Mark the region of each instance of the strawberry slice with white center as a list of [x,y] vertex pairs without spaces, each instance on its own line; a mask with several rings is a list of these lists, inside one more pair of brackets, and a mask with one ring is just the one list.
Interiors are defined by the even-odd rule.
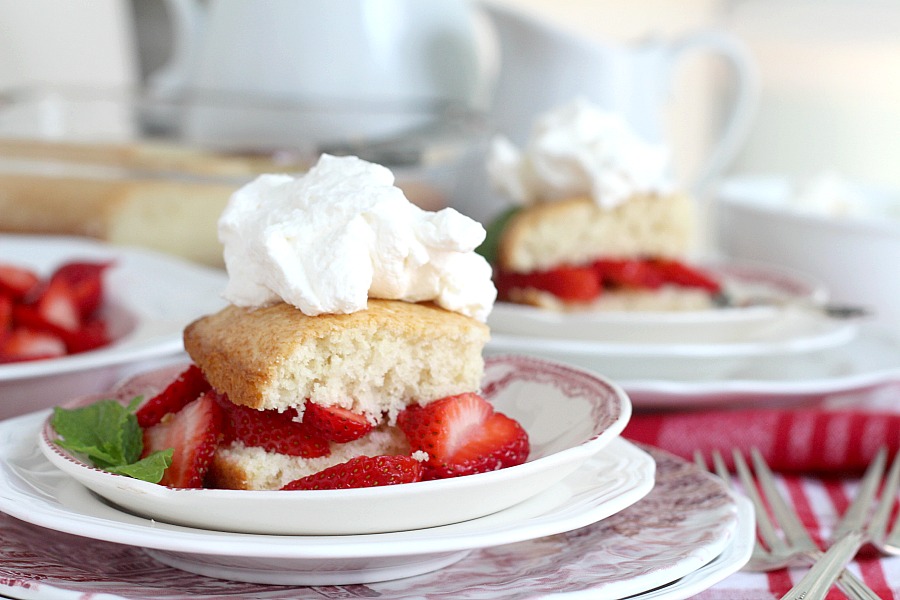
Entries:
[[165,388],[155,396],[143,403],[135,413],[139,424],[143,428],[150,427],[160,422],[166,414],[178,412],[189,403],[212,388],[199,368],[192,364]]
[[237,440],[250,447],[260,447],[270,452],[306,458],[316,458],[330,455],[331,449],[329,441],[321,436],[318,432],[307,424],[299,421],[296,410],[290,409],[280,413],[275,410],[261,410],[233,404],[223,395],[219,395],[219,402],[226,415],[226,442]]
[[372,487],[416,482],[422,479],[424,469],[422,463],[411,456],[393,455],[394,456],[383,455],[371,457],[360,456],[291,482],[281,489],[286,490],[309,490],[342,489]]
[[25,361],[60,357],[66,355],[66,345],[61,338],[51,333],[38,331],[23,327],[16,327],[4,335],[0,335],[0,363]]
[[347,409],[337,406],[322,406],[311,402],[307,402],[304,409],[303,422],[318,432],[325,439],[339,443],[345,443],[359,439],[371,431],[374,426],[365,415],[353,412]]
[[202,488],[204,479],[221,439],[223,428],[223,418],[222,411],[212,391],[189,403],[177,413],[169,413],[160,423],[144,430],[143,439],[144,444],[142,457],[146,457],[153,452],[173,448],[174,452],[171,464],[165,471],[159,484],[174,488]]
[[527,458],[530,449],[527,432],[514,420],[501,413],[494,411],[493,406],[480,396],[472,392],[438,400],[423,406],[413,404],[398,415],[398,425],[408,438],[412,451],[425,451],[429,457],[425,465],[424,479],[435,479],[453,477],[491,471],[523,463]]
[[23,299],[39,282],[39,278],[37,274],[30,270],[25,268],[3,263],[0,263],[0,292],[10,295],[13,299],[18,301]]

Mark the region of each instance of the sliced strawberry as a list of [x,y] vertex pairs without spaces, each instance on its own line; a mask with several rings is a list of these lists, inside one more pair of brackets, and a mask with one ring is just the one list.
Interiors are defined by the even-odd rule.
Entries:
[[21,300],[38,284],[39,278],[37,274],[28,269],[4,263],[0,263],[0,293],[8,294],[15,300]]
[[108,345],[111,341],[109,334],[108,334],[106,321],[96,317],[87,319],[78,330],[73,332],[60,332],[62,337],[66,343],[67,349],[70,354],[73,354],[99,348]]
[[4,293],[0,293],[0,337],[4,333],[10,330],[13,326],[13,310],[14,302],[12,297]]
[[223,429],[222,412],[213,392],[209,392],[186,405],[181,411],[169,415],[159,423],[144,430],[143,440],[144,444],[142,456],[144,457],[155,451],[173,448],[174,452],[171,465],[166,469],[160,484],[175,488],[202,488],[204,478],[220,441]]
[[525,274],[506,272],[501,271],[497,273],[496,284],[501,298],[508,298],[511,290],[516,289],[534,289],[547,292],[565,301],[572,302],[590,302],[599,296],[602,290],[599,279],[593,269],[589,267],[572,267],[567,266],[545,271],[537,271]]
[[66,354],[66,346],[62,339],[52,333],[37,331],[23,327],[16,327],[0,338],[0,363],[24,361],[58,357]]
[[326,407],[307,401],[304,411],[303,422],[316,431],[319,436],[331,441],[339,443],[345,443],[361,438],[372,430],[374,426],[365,416],[337,406]]
[[282,490],[315,490],[360,488],[410,483],[422,480],[424,468],[421,462],[409,456],[359,456],[311,475],[293,481],[284,486]]
[[135,413],[139,424],[143,428],[150,427],[160,422],[166,414],[179,412],[186,405],[211,389],[211,387],[199,367],[192,364],[165,388],[155,396],[141,405]]
[[104,271],[114,263],[107,261],[98,263],[88,262],[70,262],[59,267],[50,278],[51,286],[55,280],[62,280],[66,282],[69,292],[82,319],[86,318],[95,312],[102,304],[104,287],[102,278]]
[[82,317],[72,287],[65,279],[57,278],[50,281],[34,304],[37,315],[48,328],[54,328],[72,332],[76,331],[81,328]]
[[424,451],[430,456],[425,465],[424,479],[433,479],[453,477],[495,470],[523,463],[528,458],[529,444],[527,433],[517,422],[494,410],[491,404],[473,392],[441,399],[423,406],[415,405],[406,408],[398,415],[398,424],[409,440],[412,451]]
[[659,273],[661,278],[666,282],[685,287],[691,287],[703,289],[711,293],[718,293],[722,290],[720,284],[710,275],[697,268],[690,267],[683,263],[675,260],[667,260],[660,259],[652,261],[653,268]]
[[299,422],[296,410],[290,409],[280,413],[274,410],[257,410],[249,407],[232,404],[225,396],[220,396],[220,403],[226,414],[227,426],[226,441],[237,440],[247,446],[260,447],[271,452],[307,458],[327,456],[331,453],[329,441],[320,436],[317,431],[307,424]]
[[658,289],[664,282],[662,276],[647,261],[641,260],[619,259],[605,259],[596,261],[592,265],[605,287],[614,288],[639,289]]

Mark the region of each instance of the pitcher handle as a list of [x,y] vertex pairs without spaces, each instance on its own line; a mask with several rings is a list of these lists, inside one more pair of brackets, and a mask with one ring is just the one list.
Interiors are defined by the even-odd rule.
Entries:
[[747,48],[738,40],[729,34],[719,31],[700,31],[688,35],[672,44],[671,59],[673,65],[686,55],[699,50],[710,51],[729,62],[734,75],[734,92],[731,108],[727,115],[722,129],[710,155],[700,169],[694,183],[695,190],[699,193],[705,191],[736,157],[747,137],[758,106],[760,90],[759,78],[755,64]]
[[199,53],[201,35],[204,23],[204,12],[198,0],[164,0],[167,14],[170,20],[173,39],[170,56],[165,64],[148,76],[147,90],[152,99],[169,100],[176,98],[184,91]]

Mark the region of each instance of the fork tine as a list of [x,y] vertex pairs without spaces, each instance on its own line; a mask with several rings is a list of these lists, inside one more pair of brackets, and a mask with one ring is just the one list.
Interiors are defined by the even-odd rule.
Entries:
[[900,452],[899,450],[894,459],[882,491],[882,496],[869,524],[868,532],[874,541],[883,545],[896,545],[900,535],[900,512],[897,516],[889,533],[886,527],[900,486]]
[[776,486],[774,474],[765,462],[761,454],[757,448],[751,448],[751,457],[757,479],[770,507],[787,539],[790,546],[798,549],[811,551],[819,549],[812,539],[795,510],[785,499]]
[[832,539],[837,539],[845,535],[851,530],[863,528],[870,508],[873,502],[885,468],[887,454],[886,449],[882,447],[867,469],[861,481],[859,490],[832,534]]
[[712,455],[715,471],[719,476],[727,481],[732,488],[731,477],[720,451],[714,451]]
[[749,497],[756,511],[757,525],[760,536],[771,552],[776,553],[786,553],[788,548],[784,540],[779,536],[773,523],[769,516],[768,511],[755,485],[749,468],[742,454],[735,448],[733,455],[736,471],[744,489],[745,494]]

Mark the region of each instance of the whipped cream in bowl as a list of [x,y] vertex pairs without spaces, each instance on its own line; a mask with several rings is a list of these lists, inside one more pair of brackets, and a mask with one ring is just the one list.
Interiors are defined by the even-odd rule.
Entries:
[[503,137],[494,138],[487,160],[487,169],[492,185],[515,202],[522,204],[553,201],[579,196],[590,196],[601,207],[614,208],[638,193],[666,193],[672,190],[670,158],[668,149],[662,144],[649,143],[635,134],[621,115],[603,110],[582,98],[537,117],[530,137],[523,148],[519,148]]
[[305,176],[262,175],[233,194],[219,221],[219,234],[229,278],[224,297],[237,306],[258,307],[284,301],[312,316],[328,313],[345,314],[365,309],[368,297],[420,302],[431,301],[443,308],[485,321],[496,297],[489,263],[473,251],[486,237],[482,225],[450,208],[430,213],[411,203],[394,183],[394,176],[388,168],[353,157],[324,156]]

